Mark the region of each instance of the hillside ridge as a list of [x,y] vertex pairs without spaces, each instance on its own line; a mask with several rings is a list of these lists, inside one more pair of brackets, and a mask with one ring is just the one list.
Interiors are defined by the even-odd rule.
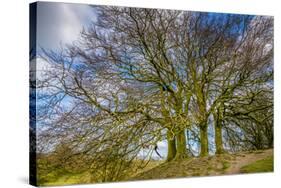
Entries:
[[203,176],[209,176],[222,175],[244,173],[248,173],[241,170],[244,166],[250,165],[256,162],[267,158],[272,157],[272,164],[270,164],[270,169],[251,171],[252,172],[261,172],[265,171],[268,172],[273,171],[273,149],[268,149],[266,150],[260,150],[244,152],[229,154],[228,153],[224,154],[217,155],[205,157],[197,157],[186,159],[180,160],[176,160],[162,163],[155,167],[146,171],[140,173],[129,179],[130,180],[146,180],[151,179],[174,178],[184,177]]

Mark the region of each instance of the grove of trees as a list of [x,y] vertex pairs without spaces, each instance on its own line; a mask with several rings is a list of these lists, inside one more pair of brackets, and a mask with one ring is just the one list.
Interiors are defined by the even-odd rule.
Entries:
[[[194,12],[169,10],[100,6],[93,6],[97,19],[82,31],[79,40],[70,45],[63,46],[61,51],[42,49],[36,60],[44,63],[45,67],[38,71],[36,83],[37,97],[37,151],[39,172],[46,170],[62,168],[66,171],[88,171],[92,173],[93,181],[98,182],[123,180],[129,173],[143,168],[152,157],[156,144],[166,139],[167,145],[166,162],[198,156],[205,157],[213,153],[220,154],[227,152],[273,148],[273,17],[259,16]],[[213,146],[209,143],[212,136],[215,141]],[[215,134],[209,134],[211,129]]]

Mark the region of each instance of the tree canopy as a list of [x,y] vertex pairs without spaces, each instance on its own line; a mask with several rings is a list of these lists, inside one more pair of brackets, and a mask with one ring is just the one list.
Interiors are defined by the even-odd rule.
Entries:
[[[151,9],[103,6],[94,6],[93,10],[97,15],[97,20],[83,30],[78,41],[62,48],[60,52],[43,49],[38,58],[45,62],[47,68],[41,71],[36,81],[38,113],[36,118],[38,122],[38,153],[58,162],[52,165],[63,166],[65,170],[73,168],[72,160],[81,171],[90,169],[97,181],[112,181],[121,180],[128,172],[142,168],[151,159],[156,145],[163,140],[167,140],[167,152],[166,161],[181,159],[199,155],[203,157],[211,154],[209,150],[214,150],[216,154],[227,152],[268,148],[273,148],[273,17],[258,16]],[[210,128],[214,130],[215,145],[210,145]],[[137,160],[144,160],[140,163],[132,163]]]

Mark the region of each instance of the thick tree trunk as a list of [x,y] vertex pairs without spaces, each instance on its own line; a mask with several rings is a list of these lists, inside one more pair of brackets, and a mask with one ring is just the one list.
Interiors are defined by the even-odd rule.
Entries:
[[174,159],[176,155],[176,141],[174,137],[173,138],[171,134],[168,130],[167,134],[168,148],[167,158],[166,161],[168,162]]
[[222,122],[219,120],[217,120],[215,126],[215,138],[216,150],[216,154],[220,154],[224,153],[222,138]]
[[215,140],[216,150],[216,154],[222,154],[224,152],[222,138],[222,127],[223,111],[223,107],[221,106],[217,109],[217,113],[215,113],[213,114],[215,125]]
[[200,156],[203,157],[208,156],[208,139],[207,124],[203,124],[205,125],[200,125],[200,133],[201,149]]
[[183,159],[188,157],[186,146],[186,139],[185,130],[183,130],[179,132],[176,136],[177,146],[177,150],[176,154],[175,159]]

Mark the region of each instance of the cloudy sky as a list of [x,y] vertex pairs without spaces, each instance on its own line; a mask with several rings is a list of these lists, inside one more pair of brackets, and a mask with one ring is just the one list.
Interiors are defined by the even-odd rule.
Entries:
[[55,50],[60,46],[60,42],[62,45],[65,44],[70,43],[78,39],[79,34],[83,27],[87,27],[91,21],[94,21],[96,17],[93,8],[85,4],[61,3],[39,2],[37,9],[37,44],[41,47]]

